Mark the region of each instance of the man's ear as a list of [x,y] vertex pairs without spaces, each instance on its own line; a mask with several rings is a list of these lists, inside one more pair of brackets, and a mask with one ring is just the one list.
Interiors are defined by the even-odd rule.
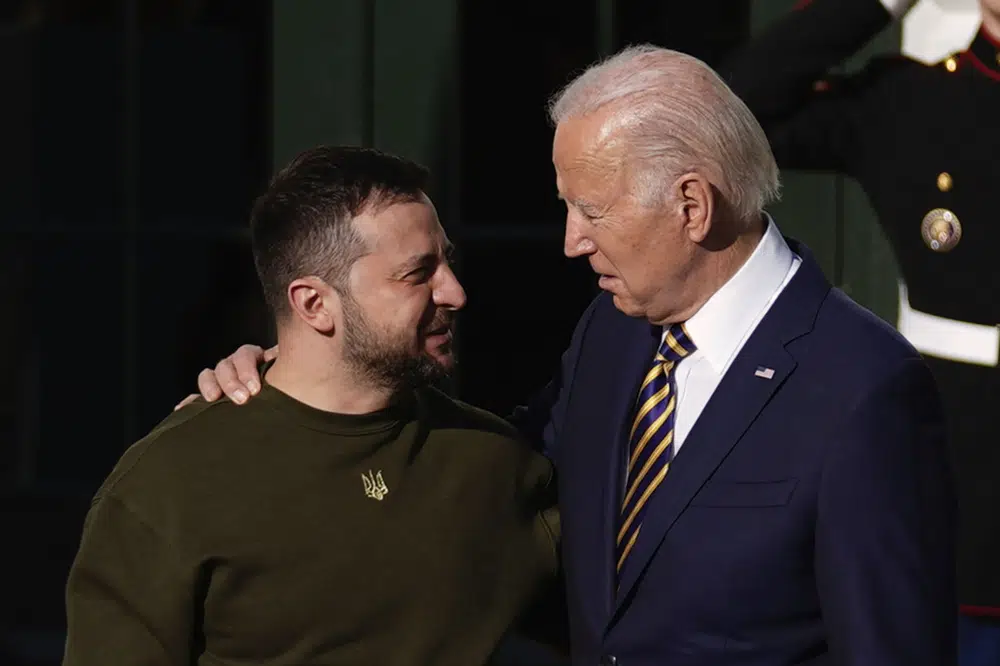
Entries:
[[318,332],[327,335],[332,335],[336,329],[341,306],[339,294],[328,284],[320,278],[314,276],[302,277],[291,282],[287,290],[287,297],[294,315],[303,321]]
[[716,204],[715,197],[715,191],[710,181],[698,172],[690,172],[682,175],[675,182],[673,188],[676,205],[676,211],[680,214],[686,232],[692,242],[702,244],[712,231],[712,222]]

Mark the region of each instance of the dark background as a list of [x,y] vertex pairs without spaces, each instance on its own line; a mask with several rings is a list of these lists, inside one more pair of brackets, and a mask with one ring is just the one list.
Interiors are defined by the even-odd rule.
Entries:
[[[0,4],[0,425],[0,665],[58,664],[64,637],[63,588],[91,495],[124,449],[168,414],[175,403],[195,388],[196,374],[245,342],[272,343],[271,327],[256,284],[245,229],[249,206],[273,170],[299,150],[318,143],[357,142],[404,154],[428,164],[438,177],[432,192],[448,232],[459,247],[458,272],[470,298],[460,322],[458,396],[503,414],[547,381],[580,313],[597,291],[589,266],[562,258],[562,217],[549,156],[552,132],[543,109],[549,96],[594,59],[629,43],[648,41],[687,51],[713,64],[751,34],[750,0],[596,0],[512,0],[494,3],[469,0],[297,0],[5,0]],[[785,10],[791,1],[765,2]]]

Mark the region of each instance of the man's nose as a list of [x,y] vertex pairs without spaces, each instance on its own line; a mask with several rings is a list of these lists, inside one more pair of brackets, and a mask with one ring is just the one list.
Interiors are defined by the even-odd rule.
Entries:
[[596,249],[594,243],[582,233],[580,223],[575,219],[573,213],[568,213],[566,221],[566,225],[564,237],[564,255],[570,258],[575,258],[592,254]]
[[467,300],[465,291],[450,266],[444,265],[440,269],[440,279],[434,290],[433,296],[435,304],[441,307],[453,310],[461,310],[465,305]]

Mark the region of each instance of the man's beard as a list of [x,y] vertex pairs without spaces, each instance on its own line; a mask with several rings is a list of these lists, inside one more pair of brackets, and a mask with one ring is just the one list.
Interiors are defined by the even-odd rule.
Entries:
[[[419,388],[448,378],[451,370],[424,351],[414,354],[405,332],[397,335],[377,330],[366,318],[359,305],[350,296],[342,299],[344,318],[344,359],[359,376],[381,387],[396,390]],[[447,324],[449,319],[436,318],[427,331]]]

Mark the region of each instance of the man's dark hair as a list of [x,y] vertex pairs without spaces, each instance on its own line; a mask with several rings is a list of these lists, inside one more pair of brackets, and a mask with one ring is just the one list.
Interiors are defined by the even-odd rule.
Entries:
[[301,153],[274,176],[266,192],[257,199],[252,210],[250,223],[254,260],[265,298],[277,318],[281,318],[291,312],[285,293],[292,280],[309,275],[318,276],[339,289],[343,289],[350,266],[368,250],[353,224],[353,218],[369,210],[377,211],[396,203],[421,201],[430,174],[424,167],[409,160],[372,149],[355,147],[320,146]]

